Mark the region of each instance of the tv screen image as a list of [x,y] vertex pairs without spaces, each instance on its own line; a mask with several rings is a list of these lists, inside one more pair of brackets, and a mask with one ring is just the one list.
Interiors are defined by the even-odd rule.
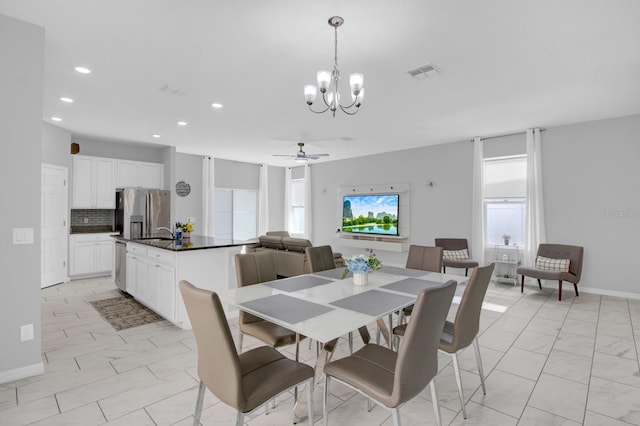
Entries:
[[368,195],[348,195],[343,197],[343,208],[342,231],[352,233],[388,235],[398,236],[398,220],[399,198],[399,194]]

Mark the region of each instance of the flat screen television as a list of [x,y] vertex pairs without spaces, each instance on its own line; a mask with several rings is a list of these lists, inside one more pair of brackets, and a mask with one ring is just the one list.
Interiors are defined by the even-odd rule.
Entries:
[[381,194],[377,195],[369,194],[363,195],[345,195],[343,198],[343,207],[342,232],[358,234],[370,234],[398,236],[399,194]]

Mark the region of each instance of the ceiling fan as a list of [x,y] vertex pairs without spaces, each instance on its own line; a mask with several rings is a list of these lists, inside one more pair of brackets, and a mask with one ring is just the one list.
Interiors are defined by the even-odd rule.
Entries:
[[303,150],[304,144],[302,141],[297,144],[299,146],[299,150],[294,155],[282,154],[273,154],[273,156],[283,157],[290,158],[297,162],[304,163],[308,162],[308,160],[315,160],[321,157],[327,157],[330,155],[325,153],[321,154],[308,154]]

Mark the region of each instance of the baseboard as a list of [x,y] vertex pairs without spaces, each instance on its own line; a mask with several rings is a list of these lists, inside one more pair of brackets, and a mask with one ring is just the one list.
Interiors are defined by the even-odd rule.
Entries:
[[578,288],[580,292],[588,293],[593,294],[617,297],[632,299],[636,299],[640,300],[640,294],[636,293],[624,292],[597,288],[585,287],[578,285]]
[[44,374],[44,365],[41,361],[41,363],[31,365],[10,370],[0,372],[0,383],[4,383],[25,378],[34,376]]

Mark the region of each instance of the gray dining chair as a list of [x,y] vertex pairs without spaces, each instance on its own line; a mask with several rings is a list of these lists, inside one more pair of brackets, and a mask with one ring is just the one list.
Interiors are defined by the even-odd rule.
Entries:
[[[334,254],[330,245],[324,245],[326,246],[308,247],[305,250],[307,258],[309,272],[319,272],[332,269],[336,269],[336,265],[334,259]],[[369,343],[370,339],[370,334],[366,326],[363,326],[358,329],[364,343]],[[350,352],[351,354],[353,351],[353,335],[351,331],[348,336]],[[325,344],[326,349],[336,347],[337,339],[335,339]]]
[[[295,332],[246,312],[239,311],[239,329],[238,352],[242,352],[243,338],[244,334],[250,335],[260,340],[271,347],[276,348],[296,343],[295,359],[299,360],[299,341],[305,337],[300,336]],[[275,280],[277,279],[272,254],[269,250],[235,255],[236,273],[237,277],[238,287],[242,287]]]
[[[478,332],[482,305],[494,268],[494,263],[474,269],[464,291],[453,323],[446,320],[440,341],[439,349],[452,355],[453,365],[464,419],[467,418],[463,391],[457,352],[473,344],[474,346],[475,356],[483,391],[486,395],[484,376],[477,337]],[[394,335],[401,336],[406,334],[406,326],[399,326],[394,329]]]
[[[406,264],[406,268],[439,273],[442,269],[443,263],[443,249],[440,247],[433,247],[417,245],[410,245]],[[404,317],[411,315],[413,305],[403,309],[402,313]],[[404,323],[403,318],[400,318],[400,323]]]
[[430,384],[433,404],[437,424],[441,426],[441,420],[434,378],[438,370],[438,345],[444,324],[456,287],[456,282],[452,280],[439,287],[423,290],[417,297],[412,319],[407,325],[405,341],[398,353],[377,344],[368,344],[350,356],[326,364],[324,369],[325,377],[325,385],[323,401],[323,426],[328,424],[328,396],[331,382],[335,380],[348,386],[391,411],[394,425],[400,426],[399,407],[416,396]]
[[313,404],[314,370],[310,366],[287,358],[271,347],[262,346],[238,355],[235,349],[232,336],[218,295],[214,292],[198,288],[183,279],[179,285],[189,319],[191,323],[196,342],[198,358],[197,371],[200,379],[193,424],[199,426],[205,390],[209,389],[218,399],[237,410],[236,426],[244,425],[244,416],[266,403],[280,394],[304,383],[309,384],[308,411],[309,418],[313,420]]

